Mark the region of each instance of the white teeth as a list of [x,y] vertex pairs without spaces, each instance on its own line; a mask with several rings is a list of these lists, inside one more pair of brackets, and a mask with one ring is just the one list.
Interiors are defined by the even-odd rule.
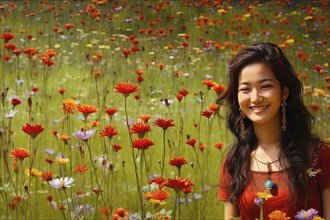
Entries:
[[253,107],[249,107],[255,112],[260,112],[266,109],[268,107],[266,106],[255,106]]

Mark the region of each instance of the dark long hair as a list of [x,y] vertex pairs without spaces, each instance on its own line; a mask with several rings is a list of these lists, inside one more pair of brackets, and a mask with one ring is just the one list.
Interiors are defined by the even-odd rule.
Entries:
[[308,147],[320,139],[312,134],[312,125],[315,119],[308,111],[303,102],[303,87],[292,66],[280,48],[274,44],[265,42],[261,42],[252,45],[240,50],[229,62],[228,71],[228,87],[224,95],[217,100],[220,105],[226,102],[227,108],[227,125],[234,136],[234,141],[226,157],[224,168],[225,173],[227,172],[231,177],[229,201],[236,203],[243,191],[250,181],[251,154],[257,144],[256,136],[251,121],[247,118],[243,119],[245,128],[244,133],[240,125],[240,113],[238,101],[238,86],[239,76],[242,69],[249,64],[258,62],[262,62],[268,65],[280,83],[281,88],[287,87],[289,90],[289,95],[286,101],[287,105],[286,117],[287,121],[287,128],[282,137],[280,158],[282,158],[282,163],[286,159],[289,167],[286,169],[289,178],[288,185],[291,192],[298,192],[303,191],[307,183],[306,169],[310,165],[305,161],[309,161],[309,156]]

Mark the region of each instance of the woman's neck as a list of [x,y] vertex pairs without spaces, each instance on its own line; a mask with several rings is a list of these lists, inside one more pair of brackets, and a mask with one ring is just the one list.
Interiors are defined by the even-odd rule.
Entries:
[[276,126],[272,125],[254,125],[254,129],[257,140],[258,148],[262,148],[265,152],[272,151],[278,148],[278,147],[281,143],[282,135],[282,131],[280,125]]

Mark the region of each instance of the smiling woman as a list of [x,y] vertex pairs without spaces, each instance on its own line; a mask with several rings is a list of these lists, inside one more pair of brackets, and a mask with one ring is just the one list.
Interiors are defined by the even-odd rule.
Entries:
[[302,100],[302,85],[289,61],[279,47],[271,43],[257,43],[239,51],[229,64],[229,84],[226,93],[218,99],[219,103],[226,101],[228,109],[227,123],[235,139],[223,163],[219,187],[218,198],[225,201],[225,209],[224,218],[229,219],[239,215],[241,219],[261,219],[273,216],[273,211],[279,211],[293,219],[296,213],[303,209],[317,208],[321,217],[330,218],[330,165],[330,148],[311,132],[313,117],[306,108]]

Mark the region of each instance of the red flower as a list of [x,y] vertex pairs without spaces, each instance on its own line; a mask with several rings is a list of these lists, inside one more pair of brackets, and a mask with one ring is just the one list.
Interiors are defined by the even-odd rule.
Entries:
[[66,90],[65,89],[61,89],[57,91],[62,95],[64,94]]
[[135,84],[127,82],[128,83],[124,82],[122,82],[118,83],[114,88],[114,91],[120,93],[124,95],[124,97],[128,97],[131,93],[136,92],[140,91],[139,90],[139,89]]
[[317,110],[321,107],[318,105],[313,104],[309,106],[311,107],[310,108],[313,110]]
[[87,165],[83,164],[82,165],[78,165],[75,167],[75,171],[81,174],[82,174],[86,173],[88,169]]
[[12,98],[11,101],[12,105],[15,106],[20,104],[22,102],[20,100],[16,98]]
[[162,186],[166,181],[164,177],[159,177],[159,176],[149,181],[149,184],[155,183],[159,185],[160,186]]
[[225,90],[225,87],[224,86],[219,84],[214,84],[216,85],[212,86],[212,88],[218,95],[222,94]]
[[177,191],[184,190],[182,189],[190,188],[193,184],[190,179],[186,178],[178,177],[173,178],[175,179],[170,179],[169,177],[168,181],[164,184],[164,186],[169,187]]
[[179,102],[181,102],[181,100],[182,100],[184,96],[181,94],[177,94],[176,97]]
[[208,118],[210,118],[210,117],[213,113],[213,111],[210,111],[207,110],[203,111],[201,115],[204,116]]
[[36,125],[32,125],[28,123],[24,126],[22,126],[22,130],[27,134],[31,136],[33,138],[34,138],[41,133],[44,129],[41,125],[37,124]]
[[215,83],[217,82],[215,82],[211,80],[203,80],[202,83],[207,86],[208,89],[210,89],[217,84]]
[[134,123],[130,128],[130,134],[138,134],[139,139],[140,138],[143,138],[145,134],[151,131],[150,125],[146,123],[140,122],[138,123]]
[[146,139],[136,139],[138,140],[134,140],[132,143],[134,149],[135,148],[141,150],[145,150],[149,148],[149,147],[154,145],[154,142],[150,141],[152,140]]
[[106,113],[110,116],[108,117],[112,117],[117,111],[118,113],[118,110],[114,108],[109,108],[105,110],[105,114]]
[[205,145],[200,145],[199,147],[198,145],[198,149],[202,151],[203,152],[205,148],[206,150],[207,146]]
[[184,96],[188,95],[190,93],[186,90],[180,90],[179,93],[180,94]]
[[49,181],[53,179],[53,174],[55,174],[51,171],[46,171],[46,172],[41,174],[41,177],[43,181]]
[[218,144],[217,142],[214,146],[214,148],[221,150],[224,146],[224,144],[220,142]]
[[182,157],[176,157],[178,158],[174,158],[170,159],[169,164],[173,166],[175,166],[179,168],[181,168],[181,166],[187,163],[186,159]]
[[119,134],[114,126],[110,125],[106,126],[100,133],[99,131],[100,137],[108,137],[110,139],[114,136],[118,136]]
[[186,145],[187,144],[191,146],[194,147],[197,141],[195,140],[197,139],[188,139],[190,140],[186,141]]
[[173,121],[175,121],[171,119],[167,120],[160,118],[156,120],[155,119],[154,125],[156,125],[164,129],[165,130],[169,127],[175,126],[175,124],[173,124]]
[[118,151],[122,149],[122,147],[118,145],[113,145],[113,149],[116,151]]
[[86,119],[89,114],[97,112],[97,108],[95,106],[86,104],[81,104],[83,105],[78,104],[77,106],[76,104],[76,108],[79,112],[83,113],[83,114]]
[[30,156],[29,151],[23,148],[18,148],[16,149],[15,149],[10,152],[10,156],[15,157],[13,158],[18,159],[23,160],[23,159],[28,157]]
[[35,87],[34,88],[33,86],[32,91],[35,93],[39,91],[39,88]]
[[220,105],[216,104],[212,104],[207,107],[211,110],[211,111],[216,112],[220,110]]
[[11,34],[9,33],[3,33],[2,35],[2,39],[4,39],[4,42],[7,43],[12,39],[15,37]]

